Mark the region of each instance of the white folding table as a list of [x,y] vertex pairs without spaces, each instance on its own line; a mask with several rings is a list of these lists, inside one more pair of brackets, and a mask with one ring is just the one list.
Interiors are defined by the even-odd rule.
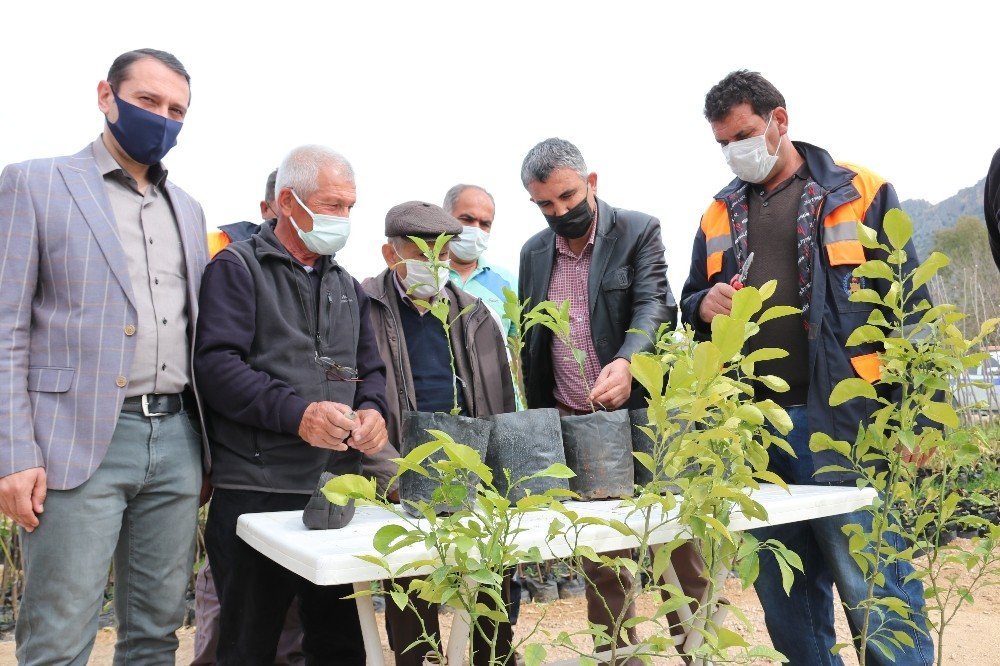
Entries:
[[[237,534],[255,549],[281,565],[318,585],[352,584],[355,590],[367,590],[371,582],[385,578],[385,570],[359,559],[359,555],[379,555],[372,546],[374,534],[388,523],[405,523],[384,508],[358,507],[352,523],[340,530],[308,530],[301,521],[302,511],[244,514],[238,519]],[[875,490],[821,486],[790,486],[788,493],[777,486],[765,485],[751,495],[767,510],[768,518],[766,522],[734,513],[729,526],[732,532],[852,512],[873,503]],[[549,525],[560,514],[547,510],[525,516],[517,542],[526,549],[535,546],[553,557],[571,556],[571,547],[563,540],[547,540]],[[641,516],[622,506],[620,499],[588,502],[565,501],[566,506],[580,515],[619,519],[639,531],[644,523]],[[365,596],[356,599],[368,662],[371,666],[385,666],[371,597]],[[598,553],[638,546],[636,540],[610,528],[588,525],[581,529],[577,544],[592,546]],[[407,562],[436,557],[420,543],[400,550],[385,558],[393,571]],[[649,545],[666,543],[674,539],[681,529],[679,525],[668,523],[651,532]],[[423,570],[410,571],[408,576],[431,572],[428,567]]]

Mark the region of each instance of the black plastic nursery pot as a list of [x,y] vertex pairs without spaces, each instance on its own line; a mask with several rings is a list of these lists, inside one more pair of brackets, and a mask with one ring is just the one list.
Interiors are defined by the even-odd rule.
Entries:
[[[401,455],[404,457],[417,447],[434,439],[428,430],[438,430],[446,433],[456,442],[474,448],[485,461],[492,425],[491,420],[438,413],[416,412],[407,411],[402,414],[401,435]],[[412,515],[419,515],[406,501],[431,503],[434,491],[440,486],[438,481],[413,472],[404,472],[399,479],[400,498],[405,510]],[[425,460],[425,464],[446,458],[444,451],[439,451]],[[438,515],[456,509],[440,503],[436,508]],[[478,481],[474,478],[470,485],[470,494]]]
[[[653,458],[654,452],[654,442],[639,426],[648,426],[648,408],[630,410],[629,414],[632,448],[633,452],[646,453]],[[635,461],[634,466],[634,481],[636,485],[643,486],[653,481],[653,474],[643,465]]]
[[[632,447],[633,452],[640,452],[645,453],[654,458],[654,441],[641,428],[649,425],[648,410],[647,408],[629,410]],[[653,481],[653,473],[636,460],[634,466],[635,472],[634,477],[636,486],[644,486]],[[675,494],[680,491],[679,487],[670,484],[665,490]]]
[[566,463],[577,475],[570,479],[570,489],[580,495],[580,499],[589,500],[628,497],[634,492],[634,459],[632,453],[632,439],[628,410],[611,411],[583,415],[562,417],[561,421]]
[[535,409],[526,411],[501,414],[489,417],[493,423],[486,460],[494,475],[494,484],[498,491],[512,501],[516,501],[526,495],[528,491],[536,496],[554,488],[569,489],[568,480],[548,477],[532,479],[521,484],[511,494],[504,471],[510,470],[510,479],[515,480],[543,471],[553,464],[566,462],[562,439],[562,430],[558,411],[554,409]]
[[320,490],[332,479],[341,474],[360,474],[362,470],[362,461],[360,453],[352,450],[352,455],[348,455],[332,452],[330,461],[327,466],[327,470],[322,473],[314,491],[303,511],[303,523],[307,528],[315,530],[341,529],[351,522],[355,513],[355,505],[354,500],[350,500],[346,506],[333,505]]

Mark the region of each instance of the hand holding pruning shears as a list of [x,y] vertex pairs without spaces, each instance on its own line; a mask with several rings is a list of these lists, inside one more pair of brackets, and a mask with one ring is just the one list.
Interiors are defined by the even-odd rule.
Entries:
[[721,314],[728,315],[731,311],[733,294],[745,286],[754,255],[752,251],[745,261],[740,272],[728,282],[718,282],[711,287],[703,298],[698,308],[698,316],[705,324],[710,324],[716,315]]
[[754,258],[754,252],[750,252],[745,261],[740,272],[730,280],[730,284],[734,289],[739,290],[745,286],[748,278],[750,267]]

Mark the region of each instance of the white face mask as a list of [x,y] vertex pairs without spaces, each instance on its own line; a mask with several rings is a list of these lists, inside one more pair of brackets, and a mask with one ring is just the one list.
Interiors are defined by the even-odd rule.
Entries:
[[349,218],[330,215],[315,214],[303,203],[293,189],[292,195],[302,208],[312,217],[313,227],[311,231],[303,232],[289,214],[289,220],[303,242],[310,251],[320,255],[333,255],[344,247],[350,235],[351,225]]
[[463,262],[471,262],[477,260],[487,248],[489,239],[489,233],[483,231],[480,227],[473,225],[464,226],[460,235],[451,239],[449,243],[450,253]]
[[769,154],[765,136],[773,116],[773,112],[768,120],[764,133],[760,135],[729,143],[721,148],[728,165],[736,176],[745,182],[757,184],[765,182],[775,168],[782,137],[779,137],[779,142],[774,155]]
[[406,277],[401,280],[405,290],[412,298],[429,301],[437,297],[444,288],[450,277],[448,265],[438,265],[436,272],[432,271],[430,265],[427,261],[412,259],[400,260],[406,264]]

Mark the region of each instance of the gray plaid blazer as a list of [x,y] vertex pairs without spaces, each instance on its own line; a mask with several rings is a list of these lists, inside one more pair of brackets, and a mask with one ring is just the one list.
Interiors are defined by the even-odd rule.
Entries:
[[[87,481],[102,461],[112,438],[126,392],[116,382],[131,370],[136,338],[125,334],[125,327],[137,319],[125,255],[104,183],[89,146],[73,156],[32,160],[7,166],[0,175],[0,477],[32,467],[45,467],[49,489],[71,489]],[[177,220],[185,256],[192,350],[201,277],[207,258],[205,218],[199,203],[167,180],[165,188]],[[205,465],[209,467],[208,446],[203,442]]]

